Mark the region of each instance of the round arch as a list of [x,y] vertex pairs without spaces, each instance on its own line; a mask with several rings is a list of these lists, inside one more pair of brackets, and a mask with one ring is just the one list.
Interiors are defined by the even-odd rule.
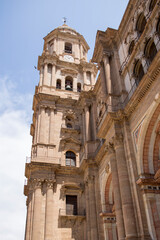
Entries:
[[[151,130],[151,125],[152,127],[155,121],[156,124],[156,120],[158,117],[158,110],[160,113],[160,95],[159,95],[157,100],[154,101],[149,108],[145,116],[144,117],[143,123],[140,132],[141,130],[141,133],[138,140],[137,147],[137,160],[138,174],[140,175],[149,172],[153,173],[153,169],[154,169],[153,165],[153,161],[148,162],[148,153],[146,156],[146,151],[150,150],[149,149],[148,137],[151,137],[153,128]],[[148,143],[148,148],[147,146]],[[151,159],[151,154],[150,157]]]

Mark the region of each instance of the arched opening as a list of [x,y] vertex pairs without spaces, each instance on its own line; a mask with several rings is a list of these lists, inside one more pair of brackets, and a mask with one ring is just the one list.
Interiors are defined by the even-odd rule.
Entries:
[[80,92],[81,92],[81,83],[78,83],[77,86],[77,91]]
[[157,24],[156,30],[159,36],[160,36],[160,17]]
[[65,53],[73,54],[72,53],[72,44],[67,42],[65,44]]
[[157,50],[155,45],[152,39],[149,39],[146,44],[144,51],[144,55],[145,55],[149,62],[150,63],[151,63],[157,53]]
[[76,157],[75,153],[71,151],[67,151],[66,154],[66,166],[76,166]]
[[65,90],[72,91],[73,91],[73,81],[72,77],[68,77],[70,76],[66,77],[65,82]]
[[61,89],[61,80],[59,78],[56,83],[56,89]]
[[136,25],[136,29],[139,35],[140,36],[143,32],[145,28],[146,22],[146,21],[145,17],[143,13],[141,13],[138,18],[137,21]]
[[135,40],[131,41],[128,52],[129,55],[131,55],[133,51],[135,45],[134,41]]
[[149,7],[149,11],[151,12],[154,8],[156,4],[157,0],[151,0]]
[[136,85],[138,85],[142,78],[143,78],[144,74],[143,66],[142,65],[140,60],[139,59],[136,63],[134,68],[134,72],[132,73],[134,73]]
[[67,128],[71,129],[72,128],[72,124],[71,123],[67,123],[66,126]]

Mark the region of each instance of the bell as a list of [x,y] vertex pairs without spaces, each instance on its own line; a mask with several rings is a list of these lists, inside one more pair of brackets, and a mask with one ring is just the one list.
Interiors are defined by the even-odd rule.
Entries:
[[68,83],[66,86],[66,90],[70,90],[71,92],[72,89],[70,85]]

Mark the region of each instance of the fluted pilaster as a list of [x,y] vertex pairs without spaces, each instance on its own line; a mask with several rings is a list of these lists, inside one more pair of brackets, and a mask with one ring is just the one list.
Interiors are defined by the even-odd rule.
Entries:
[[46,180],[46,189],[47,187],[46,194],[46,207],[45,224],[45,240],[52,240],[54,236],[53,233],[54,235],[53,229],[54,231],[53,226],[53,218],[54,214],[53,197],[53,186],[55,181],[51,179],[52,180]]
[[133,205],[132,197],[131,193],[130,184],[128,173],[127,164],[125,156],[123,141],[123,136],[120,134],[115,136],[114,141],[116,156],[118,173],[120,188],[121,198],[122,202],[122,206],[124,222],[125,229],[126,235],[126,239],[136,239],[137,235],[137,232],[135,219]]
[[116,156],[113,144],[109,144],[106,148],[107,153],[108,151],[108,156],[110,161],[112,176],[113,191],[114,195],[115,208],[116,214],[117,229],[118,233],[119,240],[124,240],[125,238],[125,233],[123,217],[122,206],[120,191],[119,181],[118,176],[117,164],[116,160]]
[[33,218],[32,232],[32,236],[31,240],[39,240],[41,237],[41,228],[38,226],[40,226],[41,216],[41,211],[42,205],[41,201],[42,195],[41,191],[42,181],[39,179],[36,179],[32,180],[32,182],[34,190],[34,201]]

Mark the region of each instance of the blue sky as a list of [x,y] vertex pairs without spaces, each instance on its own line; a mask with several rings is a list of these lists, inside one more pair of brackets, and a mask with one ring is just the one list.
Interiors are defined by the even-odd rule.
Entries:
[[33,68],[37,65],[38,55],[41,55],[43,46],[43,37],[55,28],[63,24],[62,19],[65,15],[67,19],[67,24],[83,35],[90,47],[91,48],[88,55],[88,60],[92,57],[97,29],[105,31],[109,27],[117,29],[119,25],[128,2],[128,0],[124,0],[120,1],[116,0],[61,0],[57,1],[53,0],[0,0],[0,27],[1,31],[0,46],[0,132],[0,153],[1,157],[0,166],[0,186],[1,190],[0,209],[0,239],[7,240],[22,240],[24,235],[25,216],[26,212],[25,203],[25,198],[23,195],[25,156],[30,154],[31,139],[29,135],[29,129],[32,117],[32,99],[35,87],[38,83],[39,77],[39,72]]

